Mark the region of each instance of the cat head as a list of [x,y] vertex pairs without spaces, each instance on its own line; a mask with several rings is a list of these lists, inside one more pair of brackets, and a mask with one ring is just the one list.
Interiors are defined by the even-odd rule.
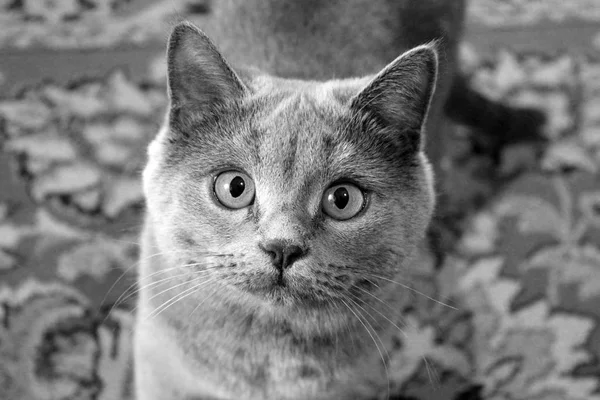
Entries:
[[422,130],[436,81],[437,59],[434,45],[419,46],[398,57],[377,75],[363,78],[322,82],[288,80],[257,73],[240,74],[232,69],[208,38],[194,26],[184,23],[176,27],[169,41],[168,64],[170,107],[164,127],[149,148],[149,161],[143,175],[149,222],[159,251],[167,257],[170,265],[190,265],[209,276],[214,292],[232,301],[248,302],[267,309],[309,310],[341,305],[352,296],[363,298],[387,285],[382,279],[398,275],[425,233],[434,205],[431,170],[423,152]]

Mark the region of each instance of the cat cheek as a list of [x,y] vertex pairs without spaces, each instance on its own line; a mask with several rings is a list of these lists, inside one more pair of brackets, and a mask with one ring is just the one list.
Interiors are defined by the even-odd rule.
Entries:
[[192,248],[198,246],[198,243],[196,239],[193,235],[188,232],[184,231],[179,231],[174,234],[174,239],[179,246],[187,248]]

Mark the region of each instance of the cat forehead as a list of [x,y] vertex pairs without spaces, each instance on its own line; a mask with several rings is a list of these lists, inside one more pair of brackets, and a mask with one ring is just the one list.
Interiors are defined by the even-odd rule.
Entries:
[[344,110],[343,103],[338,94],[341,84],[337,81],[318,82],[314,81],[295,80],[272,77],[260,77],[253,80],[251,86],[254,93],[254,97],[262,100],[265,110],[273,111],[277,114],[281,112],[291,114],[300,112],[305,113],[310,112],[321,115],[326,114],[338,114]]
[[345,142],[341,134],[344,114],[344,110],[331,91],[319,84],[302,84],[290,90],[289,86],[286,90],[273,91],[261,101],[262,105],[252,118],[251,128],[256,131],[256,154],[259,164],[254,167],[265,173],[285,176],[290,179],[308,178],[323,167],[328,165],[332,157],[338,158],[339,149]]
[[279,95],[300,95],[310,100],[313,104],[325,107],[330,107],[334,105],[341,107],[344,103],[348,103],[351,96],[356,94],[365,87],[375,77],[371,75],[357,78],[333,79],[322,81],[316,81],[296,79],[284,78],[268,75],[255,75],[246,81],[252,92],[259,96],[272,95],[276,96]]
[[244,100],[232,109],[215,125],[208,125],[196,130],[200,135],[191,137],[192,146],[175,147],[179,159],[188,159],[204,171],[209,171],[216,165],[229,165],[251,172],[254,177],[268,181],[272,185],[294,181],[299,184],[341,178],[353,179],[368,176],[370,181],[384,187],[388,179],[391,148],[371,135],[357,134],[354,115],[349,106],[350,100],[358,90],[354,80],[318,82],[310,81],[298,81],[268,77],[255,80],[249,84],[250,92]]
[[[250,100],[259,107],[253,107],[254,112],[251,118],[251,125],[262,135],[264,140],[270,140],[276,143],[288,140],[311,140],[324,139],[319,142],[331,140],[341,140],[342,133],[346,130],[350,117],[350,109],[348,105],[350,96],[345,95],[344,86],[338,81],[317,82],[274,78],[268,77],[254,81],[254,94]],[[310,149],[315,150],[314,142]]]
[[331,94],[321,90],[309,91],[300,91],[286,92],[267,97],[261,110],[255,115],[253,121],[256,128],[268,131],[277,130],[281,134],[311,134],[317,131],[334,131],[344,114],[341,106]]

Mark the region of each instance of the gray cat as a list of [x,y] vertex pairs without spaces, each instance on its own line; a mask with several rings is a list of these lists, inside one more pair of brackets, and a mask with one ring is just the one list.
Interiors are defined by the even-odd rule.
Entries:
[[184,22],[175,28],[169,40],[168,57],[170,109],[163,127],[148,149],[149,160],[143,176],[147,213],[142,242],[139,303],[135,339],[136,392],[139,400],[212,399],[336,399],[369,398],[389,394],[386,352],[401,335],[397,324],[408,293],[393,281],[408,279],[408,270],[419,264],[418,253],[435,206],[433,173],[424,151],[424,131],[438,141],[447,126],[443,110],[454,76],[454,62],[462,25],[464,2],[455,0],[305,0],[219,0],[202,28],[214,38],[221,51],[200,30]]

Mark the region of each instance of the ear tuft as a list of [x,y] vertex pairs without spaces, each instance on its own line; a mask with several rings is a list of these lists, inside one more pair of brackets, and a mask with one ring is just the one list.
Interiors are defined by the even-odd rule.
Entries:
[[191,106],[197,108],[199,112],[214,112],[215,106],[232,101],[242,96],[246,90],[244,84],[230,67],[212,42],[202,31],[190,23],[182,22],[175,27],[170,35],[167,54],[169,94],[172,108],[177,109],[182,107]]
[[435,88],[437,76],[438,62],[436,46],[432,43],[414,48],[404,53],[387,66],[357,95],[351,99],[350,106],[354,114],[359,114],[361,118],[374,119],[377,125],[400,136],[399,140],[405,145],[414,146],[415,150],[420,148],[421,134]]

